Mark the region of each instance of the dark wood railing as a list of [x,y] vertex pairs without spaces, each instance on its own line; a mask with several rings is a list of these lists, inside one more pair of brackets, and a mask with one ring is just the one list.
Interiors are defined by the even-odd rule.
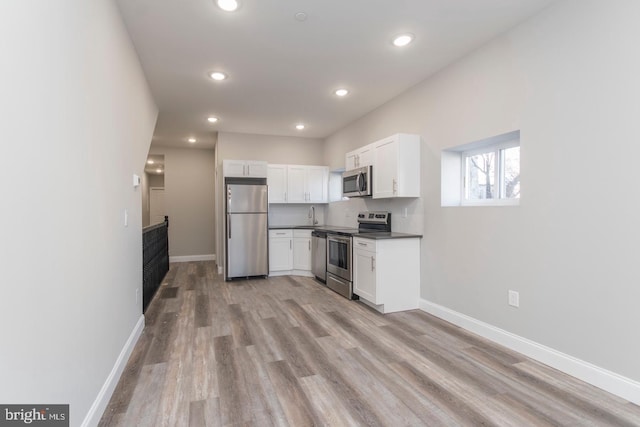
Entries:
[[168,216],[165,216],[165,221],[148,227],[143,228],[143,311],[144,313],[169,269],[168,238]]

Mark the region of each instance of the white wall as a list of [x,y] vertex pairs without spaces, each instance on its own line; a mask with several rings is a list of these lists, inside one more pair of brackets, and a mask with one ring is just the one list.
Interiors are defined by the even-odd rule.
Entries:
[[165,210],[169,218],[169,251],[170,257],[196,256],[210,256],[215,254],[215,211],[214,207],[215,189],[215,151],[210,149],[154,147],[150,149],[150,154],[164,154],[164,184]]
[[324,157],[323,139],[295,137],[218,132],[218,146],[219,164],[225,159],[250,160],[262,160],[270,163],[316,165],[321,165]]
[[[71,425],[80,425],[99,393],[132,331],[141,318],[141,301],[136,302],[135,293],[142,286],[141,189],[133,189],[133,173],[141,176],[157,115],[157,111],[133,47],[112,0],[84,1],[80,0],[0,2],[0,38],[3,42],[0,76],[3,86],[0,104],[3,165],[0,169],[0,191],[2,195],[0,253],[4,291],[0,301],[0,403],[70,403]],[[125,208],[129,213],[128,228],[123,222]]]
[[[560,3],[494,41],[328,138],[324,158],[333,168],[343,164],[345,151],[397,132],[416,133],[422,136],[422,213],[421,281],[423,298],[637,381],[640,377],[640,340],[636,339],[640,316],[640,272],[637,267],[640,227],[635,184],[640,181],[640,143],[640,57],[638,53],[640,1],[569,0]],[[520,207],[440,207],[440,151],[446,148],[515,130],[521,129],[522,173],[522,198]],[[345,217],[345,210],[362,202],[331,204],[328,219]],[[520,309],[507,306],[507,290],[520,291]]]

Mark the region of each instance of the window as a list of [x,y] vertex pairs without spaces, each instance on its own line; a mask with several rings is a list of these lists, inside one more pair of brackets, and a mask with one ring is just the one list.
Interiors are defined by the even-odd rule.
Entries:
[[464,175],[462,179],[463,185],[463,193],[461,198],[463,203],[476,203],[487,200],[508,199],[518,199],[520,195],[520,146],[516,143],[502,144],[481,149],[463,152],[461,157],[463,163],[461,167]]
[[441,156],[441,206],[478,206],[519,205],[521,184],[520,179],[520,130],[510,132],[450,148],[442,151]]

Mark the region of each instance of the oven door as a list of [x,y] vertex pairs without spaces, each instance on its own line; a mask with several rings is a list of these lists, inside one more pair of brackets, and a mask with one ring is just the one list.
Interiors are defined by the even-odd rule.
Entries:
[[343,173],[343,187],[342,185],[343,196],[350,197],[366,197],[372,195],[371,181],[372,175],[371,176],[372,169],[371,165],[349,171]]
[[327,237],[327,271],[348,281],[352,281],[352,240],[350,236],[329,235]]

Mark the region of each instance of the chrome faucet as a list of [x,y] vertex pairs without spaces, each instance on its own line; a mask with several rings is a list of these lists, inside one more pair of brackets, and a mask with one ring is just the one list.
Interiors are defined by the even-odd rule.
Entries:
[[312,219],[312,225],[317,225],[318,223],[317,219],[316,221],[315,210],[315,206],[311,206],[310,209],[308,216],[308,217]]

